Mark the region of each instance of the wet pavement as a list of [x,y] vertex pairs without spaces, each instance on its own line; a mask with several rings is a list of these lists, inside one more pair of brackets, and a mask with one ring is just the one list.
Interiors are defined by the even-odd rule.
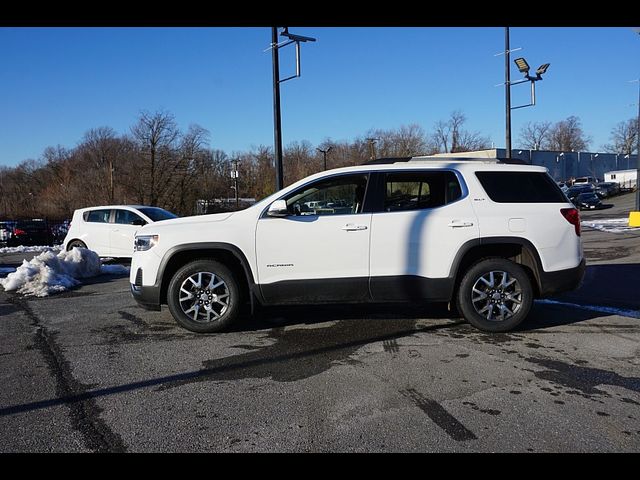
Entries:
[[[584,236],[589,265],[584,286],[551,302],[536,302],[529,319],[513,333],[486,334],[451,316],[445,305],[388,305],[264,308],[256,318],[246,317],[228,333],[197,335],[177,327],[166,308],[161,312],[146,312],[135,305],[125,276],[100,276],[73,291],[45,298],[25,298],[0,291],[0,452],[636,452],[640,451],[640,301],[638,294],[640,234],[613,234],[585,229]],[[19,262],[2,257],[0,264]]]

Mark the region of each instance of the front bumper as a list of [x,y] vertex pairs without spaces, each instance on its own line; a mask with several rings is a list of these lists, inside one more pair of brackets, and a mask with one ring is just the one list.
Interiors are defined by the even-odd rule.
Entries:
[[540,277],[540,297],[546,297],[560,293],[577,289],[582,283],[586,268],[586,260],[583,258],[579,265],[573,268],[551,272],[541,272]]
[[160,299],[160,288],[155,286],[137,286],[131,283],[130,285],[131,294],[138,304],[141,307],[148,310],[159,311],[161,310]]

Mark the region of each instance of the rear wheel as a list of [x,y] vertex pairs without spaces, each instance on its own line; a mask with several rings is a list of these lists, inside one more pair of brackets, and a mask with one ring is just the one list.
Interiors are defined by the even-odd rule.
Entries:
[[69,251],[73,249],[75,247],[81,248],[85,248],[86,249],[87,247],[85,243],[79,240],[72,240],[67,246],[67,250]]
[[191,331],[202,333],[218,332],[226,328],[236,320],[239,312],[240,298],[240,292],[238,284],[231,271],[223,264],[213,260],[204,259],[190,262],[176,272],[168,285],[167,301],[170,312],[178,324]]
[[480,261],[471,267],[463,277],[458,292],[458,307],[463,315],[472,325],[481,330],[492,332],[503,332],[511,330],[521,323],[527,316],[531,308],[533,300],[533,290],[529,276],[521,266],[509,260],[502,258],[489,258]]

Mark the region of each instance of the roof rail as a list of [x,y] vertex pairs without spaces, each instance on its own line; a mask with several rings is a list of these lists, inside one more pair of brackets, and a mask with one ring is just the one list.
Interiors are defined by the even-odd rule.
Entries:
[[512,164],[516,164],[529,165],[529,163],[521,159],[517,158],[497,158],[497,159],[499,163]]
[[390,157],[388,158],[382,158],[366,161],[361,165],[369,165],[388,164],[392,164],[402,162],[406,162],[410,161],[413,157]]

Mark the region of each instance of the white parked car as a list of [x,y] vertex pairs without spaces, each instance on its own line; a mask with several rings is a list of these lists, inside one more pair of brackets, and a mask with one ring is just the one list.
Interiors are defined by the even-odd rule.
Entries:
[[163,209],[156,207],[136,205],[117,205],[113,206],[101,206],[79,209],[74,212],[73,217],[63,244],[64,250],[70,250],[74,247],[87,248],[94,251],[101,257],[127,258],[132,256],[135,234],[141,227],[150,223],[176,218],[176,215]]
[[[497,161],[441,159],[417,157],[324,171],[297,182],[242,211],[178,219],[146,225],[137,232],[130,279],[132,295],[142,307],[158,310],[166,303],[175,320],[186,329],[198,332],[213,332],[223,330],[238,318],[240,303],[250,301],[252,305],[426,301],[451,302],[470,323],[481,330],[496,332],[511,330],[527,317],[534,299],[573,289],[579,285],[585,272],[579,213],[543,167],[502,163]],[[340,203],[340,209],[322,209],[310,216],[299,206],[326,198]]]

